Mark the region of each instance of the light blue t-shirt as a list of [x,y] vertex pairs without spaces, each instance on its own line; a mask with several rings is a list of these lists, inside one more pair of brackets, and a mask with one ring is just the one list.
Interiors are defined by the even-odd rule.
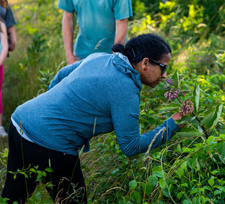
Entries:
[[132,15],[132,9],[131,0],[59,0],[58,4],[58,8],[59,8],[70,13],[76,13],[76,19],[79,26],[79,30],[74,46],[74,51],[80,58],[84,59],[89,55],[95,52],[103,52],[112,53],[111,47],[114,43],[115,33],[115,20],[119,20],[131,17]]
[[89,142],[92,137],[100,134],[110,132],[114,130],[121,149],[125,155],[129,156],[137,154],[140,152],[146,152],[150,144],[152,149],[164,143],[175,134],[174,131],[180,129],[171,118],[166,121],[155,129],[142,135],[139,134],[139,112],[140,92],[142,85],[139,72],[132,68],[126,56],[117,53],[115,54],[95,53],[80,61],[67,66],[61,69],[54,78],[49,86],[48,91],[25,103],[19,106],[12,115],[12,118],[28,137],[35,143],[46,148],[73,155],[78,155],[77,150],[82,148],[85,144],[84,152],[89,150]]

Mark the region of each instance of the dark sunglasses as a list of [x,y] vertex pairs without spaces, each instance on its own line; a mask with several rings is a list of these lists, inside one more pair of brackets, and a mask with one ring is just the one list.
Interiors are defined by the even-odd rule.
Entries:
[[160,66],[161,71],[161,75],[163,75],[165,72],[167,68],[167,65],[164,65],[160,63],[159,62],[149,58],[149,60]]

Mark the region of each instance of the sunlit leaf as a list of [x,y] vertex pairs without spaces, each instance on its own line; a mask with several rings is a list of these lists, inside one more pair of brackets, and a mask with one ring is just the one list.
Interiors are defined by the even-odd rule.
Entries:
[[158,109],[161,111],[168,111],[178,109],[180,106],[181,108],[181,105],[173,103],[174,104],[169,104],[168,106]]
[[217,143],[216,148],[219,153],[219,155],[220,153],[225,160],[225,143],[223,142],[222,142],[218,144]]
[[208,122],[213,116],[215,111],[214,109],[214,111],[210,113],[202,120],[200,124],[201,126]]
[[195,88],[194,92],[193,93],[194,98],[193,99],[195,111],[195,113],[198,113],[199,103],[200,92],[200,88],[199,83]]
[[213,126],[215,126],[218,122],[221,115],[222,109],[223,108],[223,104],[220,104],[217,109],[216,116],[216,118],[213,123]]
[[165,178],[161,178],[159,181],[159,184],[162,189],[166,188],[167,185],[165,180],[163,179]]
[[211,136],[207,139],[208,145],[211,145],[213,142],[215,138],[216,137]]
[[175,134],[177,134],[182,137],[190,137],[197,136],[201,133],[197,132],[178,132]]
[[148,184],[151,186],[155,186],[157,184],[158,180],[158,178],[154,175],[150,175],[148,179]]
[[179,87],[179,75],[177,69],[171,78],[174,80],[174,86],[177,90]]
[[137,184],[136,180],[133,180],[129,182],[129,188],[131,189],[135,189],[137,185]]

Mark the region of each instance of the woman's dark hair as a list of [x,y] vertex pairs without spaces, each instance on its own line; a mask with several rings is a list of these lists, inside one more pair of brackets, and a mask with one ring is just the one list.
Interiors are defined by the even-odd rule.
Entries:
[[[171,48],[167,42],[159,36],[154,34],[143,34],[136,37],[132,38],[127,42],[125,46],[124,46],[120,44],[114,44],[111,49],[115,52],[119,52],[128,57],[129,60],[131,64],[136,64],[142,60],[146,57],[157,61],[163,58],[164,55],[172,52]],[[151,62],[151,63],[155,64],[152,62]]]

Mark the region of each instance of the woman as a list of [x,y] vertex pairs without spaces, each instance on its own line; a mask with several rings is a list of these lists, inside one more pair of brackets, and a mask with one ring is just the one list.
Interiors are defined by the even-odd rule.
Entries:
[[[175,114],[161,125],[152,131],[145,134],[139,135],[139,123],[138,125],[139,113],[140,91],[142,88],[142,83],[150,86],[154,88],[161,80],[167,78],[166,69],[170,61],[170,57],[171,48],[162,38],[153,34],[146,34],[130,39],[125,46],[117,44],[111,48],[116,54],[97,53],[89,56],[81,61],[75,63],[64,68],[59,71],[52,81],[47,92],[19,106],[12,115],[12,121],[9,128],[9,145],[8,170],[13,171],[31,166],[32,167],[38,165],[40,169],[44,169],[49,166],[49,158],[51,161],[51,167],[54,172],[46,177],[45,182],[51,181],[54,186],[52,191],[48,189],[53,199],[57,197],[60,201],[67,197],[66,192],[72,193],[69,180],[76,185],[76,196],[77,202],[73,200],[72,203],[87,203],[86,199],[85,186],[78,155],[78,151],[83,147],[86,152],[90,149],[89,144],[90,139],[95,135],[110,132],[114,130],[119,144],[122,151],[126,156],[131,156],[148,150],[149,144],[153,148],[165,142],[174,135],[174,131],[179,129],[179,126],[173,121],[181,119],[180,112]],[[24,204],[27,194],[23,176],[19,175],[13,181],[13,175],[7,172],[7,177],[2,196],[11,198],[10,202],[21,199]],[[26,182],[29,196],[35,188],[35,178],[28,178]],[[23,148],[21,150],[21,140]],[[62,181],[62,177],[67,178]]]
[[6,27],[2,21],[0,16],[0,136],[7,136],[7,132],[6,134],[4,127],[2,125],[2,116],[3,110],[2,93],[2,87],[3,83],[4,69],[3,65],[4,61],[7,56],[8,52],[8,45],[7,34]]
[[[16,23],[12,12],[11,9],[6,0],[0,0],[0,16],[2,20],[3,23],[1,23],[4,28],[6,27],[7,31],[5,29],[4,35],[6,37],[4,44],[5,46],[5,43],[8,43],[8,39],[9,37],[9,45],[7,45],[7,50],[6,57],[8,53],[8,51],[12,51],[15,49],[16,43],[16,35],[14,26]],[[2,59],[0,66],[0,136],[5,137],[3,136],[7,136],[7,134],[3,126],[2,125],[2,117],[3,109],[2,96],[1,96],[3,80],[4,70],[3,62],[5,58],[3,57],[2,57],[3,61]],[[1,54],[3,56],[5,56],[5,51],[4,53],[3,55]],[[7,37],[8,34],[8,38]]]

